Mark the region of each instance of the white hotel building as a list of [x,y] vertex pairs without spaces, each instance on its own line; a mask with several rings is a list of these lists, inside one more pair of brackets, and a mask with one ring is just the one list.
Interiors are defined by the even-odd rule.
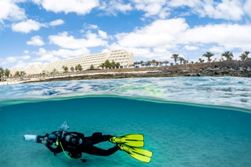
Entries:
[[13,75],[16,71],[25,71],[26,74],[38,74],[43,72],[47,72],[49,73],[55,70],[55,68],[58,72],[62,72],[64,71],[62,67],[67,66],[70,72],[70,68],[73,67],[77,66],[79,63],[82,67],[84,71],[85,70],[90,69],[91,64],[92,65],[96,68],[100,68],[99,66],[107,60],[117,62],[115,63],[120,63],[121,68],[128,68],[133,65],[133,54],[128,52],[124,50],[114,50],[109,52],[89,55],[84,56],[84,55],[73,59],[69,59],[57,61],[42,65],[33,65],[22,68],[16,69],[11,70]]

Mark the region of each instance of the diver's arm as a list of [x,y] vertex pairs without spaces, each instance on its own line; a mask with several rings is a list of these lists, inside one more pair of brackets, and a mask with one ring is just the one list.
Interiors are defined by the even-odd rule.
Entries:
[[44,144],[44,140],[45,142],[44,138],[48,136],[48,133],[44,135],[45,136],[39,135],[37,136],[36,141],[38,143]]

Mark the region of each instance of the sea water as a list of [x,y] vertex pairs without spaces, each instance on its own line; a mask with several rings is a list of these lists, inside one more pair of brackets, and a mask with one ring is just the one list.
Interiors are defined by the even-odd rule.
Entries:
[[[113,80],[78,81],[56,82],[10,85],[0,87],[0,159],[1,166],[10,167],[22,167],[26,166],[39,167],[49,167],[53,166],[68,167],[86,166],[91,167],[107,166],[112,167],[125,166],[182,167],[251,167],[251,138],[250,89],[250,79],[240,78],[212,78],[208,77],[202,78],[173,78],[173,81],[168,78],[129,79]],[[88,160],[84,163],[78,160],[69,160],[62,153],[55,157],[44,145],[23,141],[23,134],[43,134],[56,130],[64,121],[68,122],[71,131],[81,132],[88,136],[95,132],[100,132],[117,136],[132,133],[142,133],[145,137],[145,148],[153,151],[152,161],[147,165],[132,158],[124,152],[120,151],[108,157],[102,157],[84,154],[83,157]],[[183,100],[191,103],[184,103],[171,89],[181,90],[177,94],[183,91],[188,100]],[[204,95],[198,94],[198,104],[193,104],[196,100],[195,92],[201,93],[205,87],[213,91]],[[97,146],[104,148],[112,147],[112,143],[104,143]],[[194,93],[188,94],[185,89],[190,79],[189,93],[194,89]],[[210,105],[213,97],[217,102]],[[217,96],[213,96],[211,92],[218,92]],[[230,96],[230,98],[224,98],[220,96]],[[227,105],[235,107],[221,107]],[[179,102],[174,102],[176,98]],[[167,85],[161,87],[158,85]]]

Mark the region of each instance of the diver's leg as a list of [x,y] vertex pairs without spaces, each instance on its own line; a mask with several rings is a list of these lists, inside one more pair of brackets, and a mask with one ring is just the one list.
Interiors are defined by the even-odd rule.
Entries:
[[111,148],[106,150],[98,148],[94,146],[87,148],[83,151],[86,153],[94,155],[103,156],[108,156],[114,153],[119,150],[119,147],[117,146],[115,146]]
[[110,141],[108,140],[114,136],[108,135],[102,135],[102,133],[92,133],[94,134],[90,137],[86,137],[87,141],[88,140],[93,144],[95,144],[106,141]]

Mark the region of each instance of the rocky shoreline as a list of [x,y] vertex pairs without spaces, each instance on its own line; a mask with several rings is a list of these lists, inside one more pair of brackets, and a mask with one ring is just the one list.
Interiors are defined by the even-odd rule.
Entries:
[[25,81],[26,83],[33,82],[42,82],[55,81],[74,80],[82,80],[101,79],[110,79],[129,78],[134,78],[153,77],[172,77],[187,76],[227,76],[246,77],[251,77],[251,72],[249,72],[244,74],[240,73],[236,73],[233,75],[227,71],[223,71],[220,73],[217,72],[217,75],[213,72],[212,71],[212,75],[206,75],[202,73],[196,73],[184,72],[174,73],[167,71],[168,72],[161,71],[160,72],[156,72],[138,73],[121,73],[107,74],[87,75],[69,76],[50,78],[46,78],[37,80],[33,80]]
[[246,63],[235,61],[228,62],[202,63],[178,65],[164,67],[155,67],[141,68],[119,69],[95,70],[90,70],[84,71],[77,73],[65,73],[54,75],[38,75],[28,76],[21,78],[16,78],[9,81],[8,82],[10,85],[12,82],[19,83],[44,82],[53,81],[76,80],[104,79],[132,78],[155,77],[167,77],[190,76],[223,76],[246,77],[251,77],[251,62],[244,62]]

